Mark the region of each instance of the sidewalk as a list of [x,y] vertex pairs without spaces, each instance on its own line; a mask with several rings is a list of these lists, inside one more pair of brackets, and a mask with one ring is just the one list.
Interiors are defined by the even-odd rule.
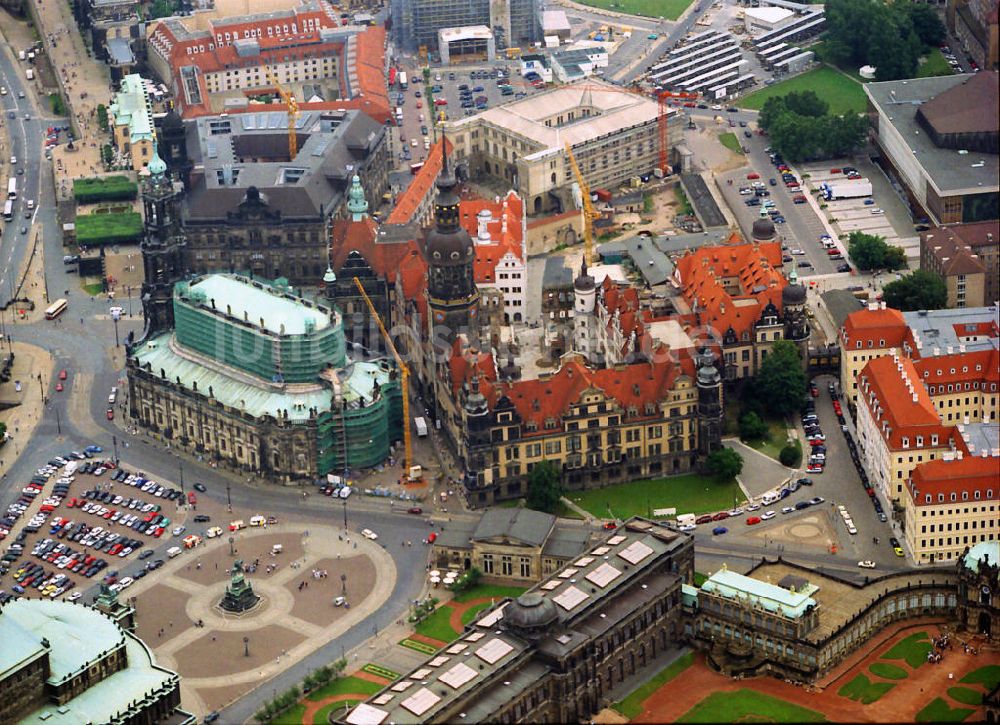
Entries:
[[[0,422],[7,424],[7,432],[10,438],[0,449],[0,468],[6,478],[6,472],[15,462],[31,437],[42,415],[42,404],[43,388],[47,393],[53,372],[53,360],[47,352],[33,345],[14,341],[11,345],[15,358],[11,373],[11,382],[5,385],[4,399],[19,400],[19,405],[0,412]],[[14,380],[22,382],[22,389],[20,393],[15,392]],[[40,374],[42,382],[40,387],[38,380]],[[3,346],[5,355],[7,347]]]

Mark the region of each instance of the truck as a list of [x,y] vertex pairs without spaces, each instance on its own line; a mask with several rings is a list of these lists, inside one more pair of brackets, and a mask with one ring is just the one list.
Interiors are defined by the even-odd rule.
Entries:
[[828,201],[838,199],[858,198],[872,196],[872,185],[870,181],[866,179],[860,179],[852,181],[843,181],[831,183],[824,183],[819,186],[824,199]]
[[428,427],[426,421],[423,417],[415,417],[414,422],[418,437],[426,437],[428,434]]
[[399,86],[400,90],[406,90],[408,87],[408,81],[406,72],[398,72],[398,78]]
[[26,79],[30,81],[34,79],[34,70],[30,68],[26,70]]

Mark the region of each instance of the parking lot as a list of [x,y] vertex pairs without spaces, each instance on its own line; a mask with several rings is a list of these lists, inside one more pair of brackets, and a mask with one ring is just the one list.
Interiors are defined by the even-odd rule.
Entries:
[[[22,595],[80,599],[83,590],[98,580],[122,590],[163,563],[162,559],[136,564],[152,557],[160,540],[178,539],[170,545],[181,545],[188,504],[197,500],[194,491],[188,494],[116,467],[99,446],[91,446],[42,463],[17,500],[9,505],[0,523],[0,539],[4,540],[4,552],[0,565],[0,599]],[[124,572],[126,565],[134,569],[128,577]]]
[[[396,164],[401,168],[426,160],[427,147],[437,140],[438,130],[434,125],[444,114],[444,120],[455,120],[540,91],[520,77],[516,64],[510,63],[505,80],[498,79],[499,69],[505,66],[445,68],[433,70],[429,83],[432,88],[432,96],[427,98],[427,87],[420,72],[408,73],[408,90],[401,91],[396,87],[390,90],[390,101],[403,109],[403,125],[396,130],[400,137],[400,143],[396,155]],[[462,108],[464,90],[471,95],[472,107]],[[500,87],[503,82],[512,86],[509,95],[503,95]],[[476,108],[476,99],[485,99],[485,104],[479,104],[482,108]]]

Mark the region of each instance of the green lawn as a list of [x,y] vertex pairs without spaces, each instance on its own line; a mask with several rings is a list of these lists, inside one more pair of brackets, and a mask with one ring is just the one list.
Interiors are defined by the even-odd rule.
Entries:
[[482,602],[482,603],[475,605],[461,614],[461,621],[463,625],[467,625],[480,615],[480,613],[491,606],[491,602]]
[[507,597],[515,598],[526,591],[526,588],[522,587],[480,584],[455,596],[453,601],[462,603],[482,598],[492,598],[498,600]]
[[992,689],[1000,684],[1000,665],[987,665],[970,672],[961,679],[960,682],[974,684],[982,684],[987,691],[992,691]]
[[[313,723],[325,723],[329,722],[329,718],[332,713],[337,712],[343,714],[345,710],[355,706],[362,701],[352,699],[329,704],[317,711],[313,718]],[[302,719],[297,722],[301,723]]]
[[742,147],[740,141],[734,133],[730,132],[725,132],[718,137],[721,144],[731,151],[738,154],[742,154]]
[[826,718],[820,713],[771,696],[765,695],[749,689],[741,689],[734,692],[715,693],[706,697],[680,718],[677,722],[702,723],[713,723],[747,721],[763,721],[789,723],[824,722]]
[[359,694],[370,695],[379,691],[383,686],[365,679],[352,676],[348,676],[335,679],[318,689],[312,691],[305,697],[312,701],[321,701],[330,696],[345,694]]
[[[693,0],[581,0],[581,4],[628,14],[645,16],[657,18],[662,17],[669,20],[675,20],[681,16],[688,6],[692,4]],[[642,32],[641,29],[634,29],[634,32]]]
[[927,77],[953,75],[953,70],[938,48],[933,48],[927,55],[920,64],[918,68],[917,77]]
[[765,418],[769,433],[768,440],[743,441],[749,446],[775,460],[779,459],[781,449],[785,446],[788,441],[786,424],[781,420]]
[[612,707],[631,720],[638,716],[642,711],[642,703],[663,685],[675,678],[690,666],[693,661],[693,653],[687,653],[655,675],[652,679],[640,686],[621,701]]
[[392,680],[398,679],[401,675],[394,671],[374,663],[368,663],[361,669],[370,674]]
[[915,718],[916,722],[959,722],[963,721],[974,712],[974,710],[965,708],[950,708],[942,698],[938,697],[933,700],[929,704],[916,714]]
[[902,680],[908,677],[908,672],[901,667],[889,663],[881,662],[875,662],[868,669],[877,676],[892,680]]
[[866,705],[875,702],[889,691],[895,687],[895,683],[887,682],[873,682],[865,674],[860,674],[837,690],[839,695],[859,702]]
[[300,725],[304,722],[305,704],[298,703],[281,714],[274,719],[270,721],[272,725]]
[[436,610],[428,617],[416,625],[415,632],[426,637],[429,637],[444,642],[449,642],[457,637],[461,633],[456,631],[450,626],[449,619],[453,611],[452,607],[442,606]]
[[926,632],[917,632],[900,641],[889,650],[882,655],[882,659],[903,659],[914,670],[926,662],[926,658],[932,647]]
[[104,282],[97,282],[95,283],[89,283],[81,284],[82,289],[88,294],[92,296],[98,295],[104,292]]
[[830,67],[821,67],[816,69],[754,92],[739,102],[740,107],[760,110],[768,98],[785,95],[794,91],[812,90],[829,104],[830,112],[838,115],[851,112],[862,113],[866,108],[866,98],[859,82]]
[[405,638],[399,642],[400,645],[425,655],[430,655],[435,653],[437,649],[429,644],[408,638]]
[[959,703],[976,706],[981,705],[983,701],[983,693],[974,689],[966,687],[956,686],[948,689],[947,693],[949,697]]
[[112,213],[77,215],[75,220],[76,228],[76,240],[79,245],[98,246],[127,243],[138,239],[142,233],[142,222],[141,215],[137,212],[116,212]]
[[604,488],[570,493],[569,498],[596,517],[626,519],[636,515],[649,516],[654,509],[675,507],[678,514],[714,512],[728,509],[733,506],[734,500],[743,501],[744,497],[736,482],[718,483],[714,479],[693,474],[687,474],[675,477],[643,480],[609,486]]

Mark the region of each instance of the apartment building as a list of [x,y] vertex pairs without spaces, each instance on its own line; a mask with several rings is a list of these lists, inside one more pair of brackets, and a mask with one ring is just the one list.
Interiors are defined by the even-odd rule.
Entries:
[[994,303],[1000,300],[1000,221],[948,225],[933,228],[920,234],[920,268],[937,273],[944,281],[948,290],[947,307],[952,308],[976,307]]
[[841,351],[840,388],[851,408],[857,404],[858,392],[858,375],[869,361],[899,352],[907,331],[906,323],[902,312],[893,308],[887,308],[884,303],[872,303],[868,308],[850,313],[838,332]]
[[1000,461],[997,450],[967,451],[964,445],[956,450],[945,452],[940,459],[919,465],[914,469],[906,487],[905,536],[909,549],[918,563],[930,563],[959,560],[967,547],[973,547],[979,543],[1000,539]]

